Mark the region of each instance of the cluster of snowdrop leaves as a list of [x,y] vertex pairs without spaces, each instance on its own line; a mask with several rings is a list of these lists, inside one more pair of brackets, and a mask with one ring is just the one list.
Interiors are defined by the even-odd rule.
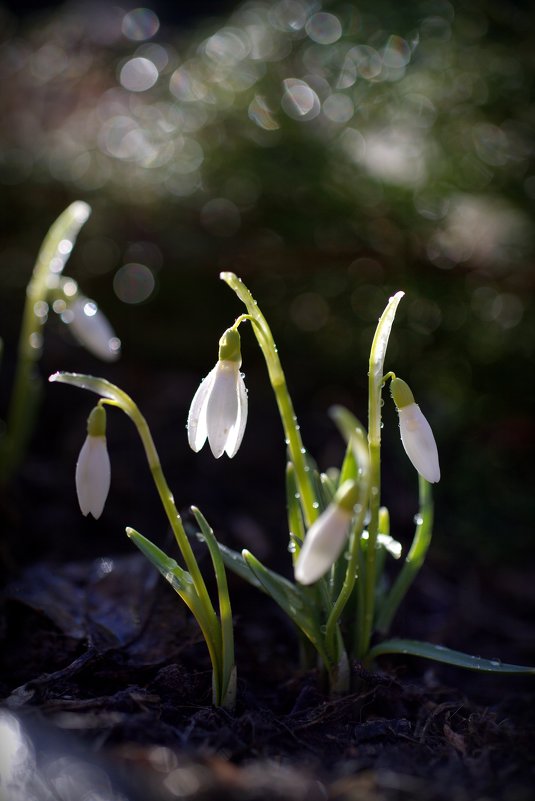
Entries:
[[[406,382],[384,368],[390,334],[403,291],[391,296],[378,323],[370,349],[368,416],[367,430],[349,410],[336,406],[330,413],[347,445],[342,466],[321,472],[304,446],[275,342],[267,321],[247,287],[234,273],[221,273],[221,277],[247,308],[219,340],[218,361],[195,393],[188,416],[188,442],[195,452],[208,440],[213,456],[235,456],[244,435],[247,418],[247,395],[240,369],[242,361],[240,325],[250,325],[262,352],[275,395],[287,444],[286,493],[289,539],[295,582],[266,567],[248,549],[238,553],[221,544],[198,509],[192,508],[199,530],[197,536],[209,547],[218,589],[219,610],[215,610],[166,481],[147,424],[130,396],[104,379],[59,372],[50,378],[95,392],[101,398],[88,419],[88,434],[77,463],[76,486],[82,512],[100,516],[109,490],[110,463],[106,448],[104,406],[118,407],[132,419],[138,430],[154,480],[185,563],[184,569],[129,525],[127,534],[165,577],[189,607],[201,627],[213,665],[213,703],[233,707],[236,689],[232,616],[224,565],[270,596],[293,621],[301,638],[303,667],[313,667],[319,659],[333,693],[348,691],[351,680],[351,658],[367,663],[383,653],[409,653],[477,670],[535,673],[535,668],[507,665],[466,655],[427,643],[395,639],[372,646],[373,634],[385,635],[406,592],[422,564],[431,540],[433,517],[431,485],[440,480],[438,450],[431,428]],[[382,391],[388,382],[398,412],[402,444],[419,479],[419,510],[413,543],[392,585],[382,575],[387,555],[400,559],[402,547],[391,534],[389,511],[381,505],[381,475]]]

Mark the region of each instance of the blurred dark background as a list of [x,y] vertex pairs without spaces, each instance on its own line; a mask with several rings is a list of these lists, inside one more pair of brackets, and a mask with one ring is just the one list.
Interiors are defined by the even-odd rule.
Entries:
[[[525,3],[429,1],[398,4],[393,0],[325,3],[297,0],[252,3],[150,4],[150,8],[81,2],[47,7],[36,3],[0,5],[0,199],[0,325],[5,344],[0,400],[5,410],[25,290],[41,240],[56,216],[74,199],[84,199],[94,208],[66,268],[109,317],[124,346],[121,362],[102,365],[73,342],[58,318],[48,322],[41,373],[64,369],[103,375],[133,395],[147,416],[179,506],[197,503],[228,543],[273,560],[273,543],[284,544],[283,440],[261,358],[251,333],[243,329],[243,368],[249,390],[250,418],[243,445],[233,462],[189,453],[184,428],[189,402],[200,379],[215,364],[218,337],[243,309],[217,276],[223,268],[238,272],[254,292],[274,331],[306,444],[324,470],[341,458],[343,447],[326,414],[331,403],[344,403],[366,422],[367,357],[377,319],[393,291],[405,289],[385,364],[408,381],[435,431],[444,475],[436,490],[436,559],[462,555],[470,563],[523,565],[533,537],[533,201],[535,197],[533,75],[534,14]],[[164,524],[130,421],[109,416],[114,486],[100,522],[79,519],[72,475],[92,399],[68,387],[47,386],[32,449],[12,493],[9,529],[16,532],[18,558],[63,558],[123,548],[122,529],[129,523],[157,541]],[[400,446],[395,412],[384,393],[384,499],[391,509],[393,532],[407,541],[416,509],[417,482]]]

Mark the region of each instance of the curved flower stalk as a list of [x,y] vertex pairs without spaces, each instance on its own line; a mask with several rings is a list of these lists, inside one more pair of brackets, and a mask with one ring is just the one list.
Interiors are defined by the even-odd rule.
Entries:
[[88,426],[88,437],[79,457],[76,474],[76,484],[82,512],[99,516],[107,496],[106,475],[99,481],[96,470],[100,466],[106,472],[102,448],[105,429],[104,405],[114,406],[122,410],[134,423],[143,445],[151,473],[169,522],[185,563],[186,570],[178,565],[149,540],[130,527],[126,529],[128,536],[171,584],[193,613],[200,627],[207,645],[213,669],[213,704],[233,708],[236,690],[236,676],[232,627],[232,615],[224,568],[219,546],[208,524],[197,508],[192,509],[201,530],[202,537],[209,549],[215,571],[219,595],[219,618],[216,613],[195,556],[162,469],[158,454],[147,423],[134,402],[125,392],[105,379],[79,374],[61,372],[50,376],[49,381],[70,384],[95,393],[102,398],[89,417]]
[[76,487],[79,504],[83,515],[92,514],[96,520],[101,516],[109,491],[111,480],[111,469],[106,440],[106,413],[103,407],[97,405],[89,415],[87,427],[87,436],[82,447],[76,466],[75,477]]
[[219,458],[225,451],[230,458],[235,455],[242,441],[246,425],[248,409],[247,393],[243,378],[240,372],[241,362],[240,335],[236,328],[230,328],[222,336],[219,343],[219,357],[216,365],[201,383],[195,394],[190,407],[187,424],[189,445],[196,452],[201,449],[208,438],[210,448],[215,458]]
[[251,320],[254,332],[266,363],[270,380],[276,399],[290,458],[295,470],[295,478],[306,525],[310,526],[319,515],[319,500],[314,488],[299,427],[274,339],[269,326],[257,303],[241,279],[231,272],[221,272],[220,277],[231,288],[246,307],[248,314],[245,318]]
[[405,381],[397,377],[392,379],[390,386],[392,397],[398,410],[401,439],[406,453],[418,473],[430,483],[437,483],[440,479],[440,470],[437,446],[432,430],[427,420],[414,400],[414,396]]

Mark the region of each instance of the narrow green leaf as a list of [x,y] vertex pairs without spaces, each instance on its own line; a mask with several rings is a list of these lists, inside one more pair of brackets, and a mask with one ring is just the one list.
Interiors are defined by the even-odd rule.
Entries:
[[337,482],[334,482],[331,477],[326,473],[321,473],[320,478],[323,494],[326,501],[326,505],[330,504],[334,497],[337,487]]
[[225,708],[234,709],[236,696],[236,674],[234,648],[234,637],[232,613],[225,568],[219,544],[212,529],[203,515],[197,507],[192,505],[191,509],[200,528],[202,536],[209,550],[213,565],[217,583],[221,629],[222,667],[221,703]]
[[391,639],[377,645],[370,650],[367,657],[367,661],[371,661],[384,654],[402,654],[420,657],[476,671],[515,674],[522,674],[535,675],[535,667],[503,663],[497,659],[489,659],[471,655],[442,646],[413,640],[397,639]]
[[297,483],[295,473],[295,468],[293,462],[288,461],[286,468],[286,487],[287,507],[288,527],[290,540],[289,543],[289,548],[292,554],[292,560],[294,564],[300,551],[300,545],[297,543],[304,541],[305,530]]
[[192,592],[193,585],[191,575],[185,570],[173,559],[167,556],[164,552],[148,539],[132,528],[128,527],[126,530],[127,535],[179,594],[188,593]]
[[243,558],[242,554],[220,543],[219,548],[224,562],[227,568],[233,571],[234,573],[257,589],[265,592],[265,589],[252,570]]
[[265,591],[283,610],[294,623],[305,633],[318,649],[322,648],[322,642],[323,638],[313,608],[310,604],[303,590],[275,572],[268,569],[248,551],[244,549],[242,553],[245,561],[255,575]]
[[126,394],[113,384],[105,379],[88,375],[68,372],[57,372],[49,377],[49,382],[58,382],[67,384],[91,391],[100,396],[114,401],[123,407]]

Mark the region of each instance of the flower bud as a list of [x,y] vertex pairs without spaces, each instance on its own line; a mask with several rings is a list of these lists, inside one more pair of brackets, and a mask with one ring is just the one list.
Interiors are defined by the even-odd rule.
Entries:
[[392,396],[398,410],[401,440],[408,457],[419,474],[430,483],[437,483],[440,479],[440,471],[437,447],[433,433],[427,420],[414,400],[413,394],[404,380],[395,377],[390,384]]
[[308,530],[301,550],[295,564],[295,578],[300,584],[308,585],[317,581],[325,574],[339,557],[347,539],[354,506],[358,498],[358,487],[355,481],[346,481],[337,492],[332,502]]
[[86,516],[90,513],[96,520],[101,516],[110,487],[111,477],[111,470],[105,435],[106,427],[106,412],[102,406],[97,405],[89,416],[87,426],[87,436],[80,452],[76,467],[75,478],[78,500],[82,514]]

